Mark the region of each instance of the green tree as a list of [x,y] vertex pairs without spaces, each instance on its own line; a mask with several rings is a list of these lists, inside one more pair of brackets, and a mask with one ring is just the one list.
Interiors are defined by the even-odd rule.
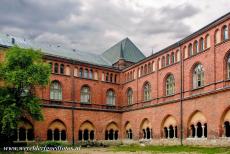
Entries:
[[0,80],[2,80],[4,84],[0,89],[0,133],[8,136],[12,135],[17,126],[18,123],[21,117],[29,117],[36,120],[42,120],[43,118],[40,103],[41,100],[35,95],[35,88],[47,85],[49,83],[49,79],[51,71],[49,64],[45,63],[42,58],[43,57],[42,53],[38,50],[20,48],[16,46],[10,48],[6,51],[6,55],[4,61],[0,65]]

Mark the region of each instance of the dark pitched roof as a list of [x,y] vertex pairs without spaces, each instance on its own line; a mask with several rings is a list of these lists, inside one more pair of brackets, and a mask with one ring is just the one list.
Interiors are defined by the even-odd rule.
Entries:
[[109,60],[112,64],[116,63],[119,59],[123,59],[127,61],[133,62],[135,63],[145,58],[145,56],[134,44],[129,38],[125,38],[107,50],[103,53],[102,52],[102,56]]
[[[145,57],[137,47],[127,38],[119,42],[115,45],[102,54],[97,54],[86,52],[65,48],[61,46],[57,46],[46,44],[39,44],[33,41],[27,40],[20,38],[8,35],[0,34],[0,46],[10,47],[14,45],[16,45],[23,48],[30,48],[39,49],[46,55],[69,59],[92,64],[103,66],[111,66],[121,58],[127,60],[127,61],[136,62],[145,58]],[[14,43],[13,44],[12,39],[14,39]]]

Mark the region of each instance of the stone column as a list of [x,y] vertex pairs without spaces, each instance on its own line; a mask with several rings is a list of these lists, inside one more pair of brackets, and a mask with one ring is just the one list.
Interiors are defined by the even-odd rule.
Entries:
[[59,141],[61,141],[61,131],[59,131]]
[[150,129],[150,139],[152,139],[152,129]]
[[111,140],[115,140],[115,130],[113,133],[113,139]]
[[27,137],[28,133],[28,129],[26,129],[25,132],[26,141],[28,141],[28,135]]
[[197,130],[198,126],[196,124],[195,129],[195,138],[198,138],[197,134]]
[[52,130],[52,141],[54,141],[54,130]]
[[176,127],[174,127],[174,134],[173,138],[176,138]]
[[82,131],[82,141],[84,141],[84,131]]
[[17,141],[19,141],[19,128],[17,128]]
[[223,125],[223,132],[222,137],[226,137],[226,127],[227,126]]
[[88,140],[90,140],[90,131],[88,131]]
[[168,140],[170,137],[170,128],[167,128],[168,132]]
[[205,125],[202,125],[202,138],[205,138],[204,133]]

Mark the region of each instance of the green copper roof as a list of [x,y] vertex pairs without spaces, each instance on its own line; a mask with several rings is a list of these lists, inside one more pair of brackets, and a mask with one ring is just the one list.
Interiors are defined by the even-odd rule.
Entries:
[[102,54],[102,56],[109,60],[112,64],[116,63],[119,59],[125,59],[127,61],[133,62],[135,63],[145,58],[144,54],[131,42],[129,38],[126,38],[124,39],[113,46],[107,50]]

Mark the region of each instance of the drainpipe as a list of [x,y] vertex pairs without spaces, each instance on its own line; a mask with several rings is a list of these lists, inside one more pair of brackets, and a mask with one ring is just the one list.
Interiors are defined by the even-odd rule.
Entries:
[[[74,147],[75,141],[75,137],[74,139],[75,133],[75,127],[74,116],[75,118],[74,114],[75,112],[74,111],[74,107],[75,103],[74,105],[75,101],[75,84],[74,80],[75,82],[74,77],[74,69],[73,67],[71,75],[72,81],[72,88],[71,92],[72,102],[71,114],[72,118],[72,144]],[[74,65],[75,65],[74,61],[73,64]]]
[[183,145],[183,134],[184,136],[183,131],[184,133],[183,128],[183,56],[182,52],[183,52],[181,49],[180,43],[178,43],[180,55],[180,80],[181,78],[180,83],[180,135],[181,133],[180,138],[180,145]]

